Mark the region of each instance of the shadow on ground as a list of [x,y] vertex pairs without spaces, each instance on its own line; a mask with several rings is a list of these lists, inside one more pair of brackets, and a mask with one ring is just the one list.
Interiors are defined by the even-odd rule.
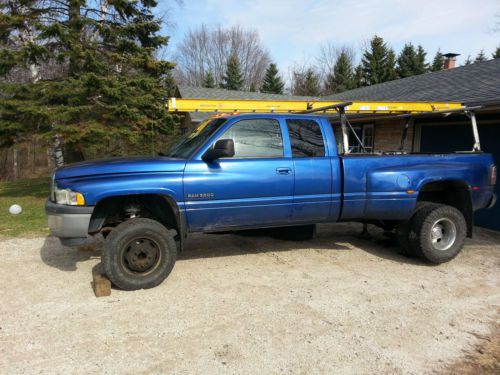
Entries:
[[[354,224],[338,224],[336,225],[320,225],[316,236],[313,240],[303,241],[292,241],[284,240],[282,236],[277,237],[272,229],[258,230],[218,234],[196,234],[187,239],[183,252],[177,256],[179,261],[186,261],[193,259],[218,257],[286,251],[304,251],[309,249],[334,252],[349,251],[354,247],[377,257],[400,263],[414,264],[420,266],[428,264],[416,258],[406,257],[398,253],[399,248],[395,241],[391,239],[383,238],[381,230],[371,228],[372,236],[368,238],[360,236],[362,226]],[[57,238],[49,236],[45,240],[40,252],[41,259],[45,264],[63,271],[76,271],[78,262],[83,262],[93,259],[100,259],[102,244],[98,241],[94,244],[78,248],[71,248],[62,246]]]

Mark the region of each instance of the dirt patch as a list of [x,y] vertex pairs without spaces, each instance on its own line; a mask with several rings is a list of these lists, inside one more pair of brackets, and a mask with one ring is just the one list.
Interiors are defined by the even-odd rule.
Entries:
[[140,374],[173,373],[179,374],[332,373],[372,374],[377,373],[413,374],[457,372],[455,367],[480,373],[494,369],[477,350],[492,354],[491,361],[498,357],[498,331],[494,324],[499,320],[500,298],[500,240],[496,233],[479,230],[460,255],[450,263],[434,266],[401,256],[382,237],[381,232],[372,229],[373,238],[369,240],[355,237],[362,228],[358,224],[320,225],[316,240],[305,242],[281,241],[264,234],[198,235],[191,237],[167,281],[155,289],[129,292],[114,289],[110,297],[95,299],[91,286],[92,269],[99,264],[99,253],[62,247],[54,237],[0,240],[2,267],[0,278],[0,373],[129,373]]
[[451,375],[482,374],[500,374],[500,325],[497,321],[490,335],[477,335],[478,343],[472,349],[467,351],[462,359],[449,367],[448,372]]

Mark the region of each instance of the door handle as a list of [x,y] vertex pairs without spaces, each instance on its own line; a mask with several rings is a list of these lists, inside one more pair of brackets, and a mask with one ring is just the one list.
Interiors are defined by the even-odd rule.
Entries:
[[288,167],[281,167],[276,169],[276,173],[282,175],[287,175],[291,173],[292,171],[292,169]]

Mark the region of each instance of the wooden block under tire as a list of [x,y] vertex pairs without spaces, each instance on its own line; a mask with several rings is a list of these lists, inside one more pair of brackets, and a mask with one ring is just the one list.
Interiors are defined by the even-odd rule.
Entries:
[[96,272],[92,271],[93,277],[92,286],[96,297],[101,297],[110,296],[111,294],[111,283],[109,279],[103,274]]

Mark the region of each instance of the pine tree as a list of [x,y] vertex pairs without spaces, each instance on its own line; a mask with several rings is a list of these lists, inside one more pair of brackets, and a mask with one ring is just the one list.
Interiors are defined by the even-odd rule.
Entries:
[[403,78],[415,75],[415,70],[417,63],[417,55],[414,47],[411,42],[407,44],[405,44],[397,60],[397,71],[398,77]]
[[271,63],[266,71],[261,89],[261,92],[266,93],[283,94],[284,83],[278,73],[277,64]]
[[396,72],[395,68],[396,60],[394,52],[388,48],[386,44],[382,38],[375,35],[370,42],[370,46],[363,54],[362,62],[365,84],[371,85],[391,80],[396,78]]
[[464,62],[463,64],[464,66],[471,65],[473,63],[472,59],[470,55],[468,55],[468,56]]
[[257,92],[257,88],[255,82],[251,82],[249,89],[250,92]]
[[207,88],[215,88],[215,80],[213,74],[209,71],[208,70],[205,74],[205,76],[202,83],[202,87]]
[[[60,135],[67,147],[88,151],[101,149],[111,141],[119,138],[136,145],[135,152],[144,153],[144,139],[150,139],[152,132],[167,134],[173,129],[174,119],[166,110],[164,99],[172,84],[171,71],[173,64],[155,58],[155,52],[168,43],[168,37],[160,36],[161,22],[152,14],[157,2],[153,0],[144,1],[124,0],[110,2],[98,9],[82,0],[64,0],[50,1],[24,0],[1,2],[0,42],[4,47],[0,53],[0,74],[8,76],[14,67],[38,72],[38,76],[28,82],[3,83],[0,88],[4,97],[0,103],[0,138],[5,146],[11,144],[27,135],[35,133],[50,137],[55,134]],[[51,65],[51,78],[39,74],[41,68]],[[123,147],[110,152],[123,153]],[[23,40],[20,35],[30,36]]]
[[391,49],[389,49],[387,55],[386,63],[385,68],[385,76],[383,76],[384,82],[387,81],[395,80],[397,78],[396,65],[396,56],[395,52]]
[[242,76],[238,59],[236,55],[231,55],[228,60],[227,65],[226,72],[223,77],[222,88],[229,90],[241,90],[243,86],[244,81]]
[[333,72],[328,74],[326,84],[325,84],[327,93],[337,93],[352,89],[356,87],[354,80],[353,64],[350,56],[346,51],[342,51],[337,59],[333,68]]
[[482,50],[481,48],[481,50],[477,56],[476,55],[475,62],[482,62],[487,61],[487,59],[486,55],[483,48]]
[[429,70],[429,66],[426,62],[426,56],[427,54],[421,45],[418,45],[416,53],[416,62],[414,71],[415,75],[423,74],[427,72]]
[[294,95],[309,96],[318,96],[320,93],[320,82],[319,77],[310,67],[305,71],[300,72],[294,71],[293,76],[292,92]]
[[437,71],[443,70],[444,66],[443,62],[444,60],[443,54],[441,52],[439,48],[435,55],[432,63],[430,67],[430,70],[434,72]]
[[500,58],[500,46],[498,46],[495,51],[492,55],[493,59]]
[[354,71],[354,82],[353,84],[354,88],[358,88],[361,87],[366,86],[366,83],[364,77],[364,73],[362,63],[358,64]]

